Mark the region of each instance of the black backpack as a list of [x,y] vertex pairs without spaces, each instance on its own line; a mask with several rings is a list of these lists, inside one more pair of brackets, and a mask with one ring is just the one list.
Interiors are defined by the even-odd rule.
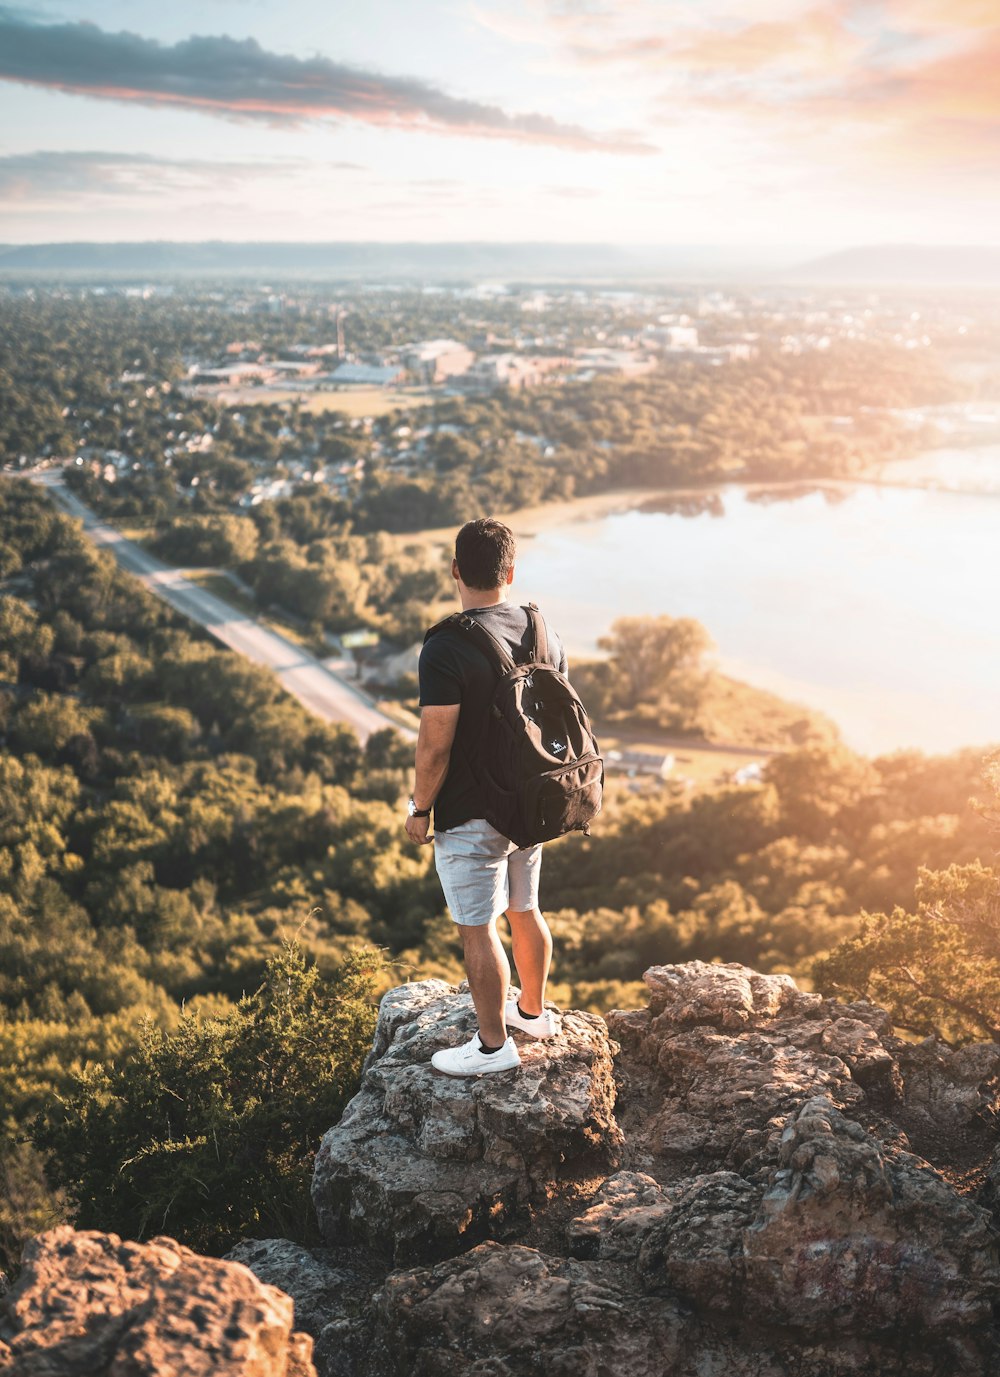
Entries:
[[605,770],[586,710],[568,679],[549,663],[545,623],[534,603],[525,608],[530,618],[534,641],[529,660],[518,665],[506,645],[491,634],[477,619],[458,612],[431,627],[424,640],[450,627],[472,641],[492,666],[499,679],[469,765],[484,803],[484,817],[494,828],[521,848],[548,841],[575,829],[589,833],[589,824],[600,810]]

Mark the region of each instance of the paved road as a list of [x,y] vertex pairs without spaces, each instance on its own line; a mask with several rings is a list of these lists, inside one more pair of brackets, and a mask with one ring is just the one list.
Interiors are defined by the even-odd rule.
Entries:
[[224,645],[273,670],[285,688],[317,716],[328,721],[342,722],[352,727],[363,743],[374,732],[391,726],[407,739],[415,739],[415,734],[386,716],[360,691],[341,678],[299,646],[184,577],[179,571],[159,560],[101,520],[63,484],[60,471],[49,470],[31,477],[46,488],[66,511],[80,519],[89,537],[98,545],[107,547],[122,567],[137,577],[148,589],[178,611],[203,626]]

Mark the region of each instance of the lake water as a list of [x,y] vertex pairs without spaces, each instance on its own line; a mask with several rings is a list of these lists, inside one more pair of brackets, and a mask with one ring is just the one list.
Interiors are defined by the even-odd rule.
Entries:
[[1000,496],[1000,442],[972,447],[945,447],[928,450],[914,458],[891,461],[881,466],[878,477],[883,481],[926,486],[948,491],[985,494]]
[[590,656],[616,616],[665,614],[698,618],[714,638],[722,670],[830,714],[852,748],[872,754],[908,747],[937,751],[1000,741],[1000,497],[864,485],[801,493],[786,500],[758,501],[737,485],[720,490],[716,514],[681,515],[667,511],[632,510],[552,527],[521,543],[518,571],[519,595],[538,600],[562,635],[570,656]]

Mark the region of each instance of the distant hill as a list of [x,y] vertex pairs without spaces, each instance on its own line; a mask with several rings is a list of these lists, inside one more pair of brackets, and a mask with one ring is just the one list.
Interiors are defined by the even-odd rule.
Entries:
[[224,272],[256,271],[368,273],[482,273],[523,269],[529,264],[535,268],[570,271],[601,265],[612,270],[620,266],[623,252],[607,245],[370,243],[205,242],[191,243],[156,241],[129,243],[59,243],[0,247],[1,268],[94,270],[99,271],[161,271],[166,270]]
[[478,281],[595,279],[609,281],[673,278],[695,280],[757,276],[794,261],[801,252],[782,246],[762,250],[700,245],[659,247],[600,244],[462,242],[458,243],[284,242],[196,242],[153,241],[117,243],[80,242],[0,246],[0,272],[118,276],[185,274],[207,276],[270,274],[277,276]]
[[899,245],[888,244],[852,248],[807,261],[792,272],[793,280],[831,283],[922,284],[1000,286],[1000,248],[981,247]]
[[0,274],[104,280],[167,277],[257,277],[438,283],[587,281],[614,284],[652,282],[779,283],[1000,285],[1000,248],[903,245],[862,246],[808,259],[798,246],[620,245],[606,243],[480,242],[447,243],[149,241],[112,243],[91,242],[0,245]]

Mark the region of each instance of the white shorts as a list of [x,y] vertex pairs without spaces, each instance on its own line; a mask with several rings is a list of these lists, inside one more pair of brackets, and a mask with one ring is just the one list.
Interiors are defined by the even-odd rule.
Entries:
[[508,910],[527,911],[537,906],[542,844],[520,849],[483,819],[473,819],[446,831],[435,834],[434,845],[435,865],[452,918],[459,925],[484,926]]

